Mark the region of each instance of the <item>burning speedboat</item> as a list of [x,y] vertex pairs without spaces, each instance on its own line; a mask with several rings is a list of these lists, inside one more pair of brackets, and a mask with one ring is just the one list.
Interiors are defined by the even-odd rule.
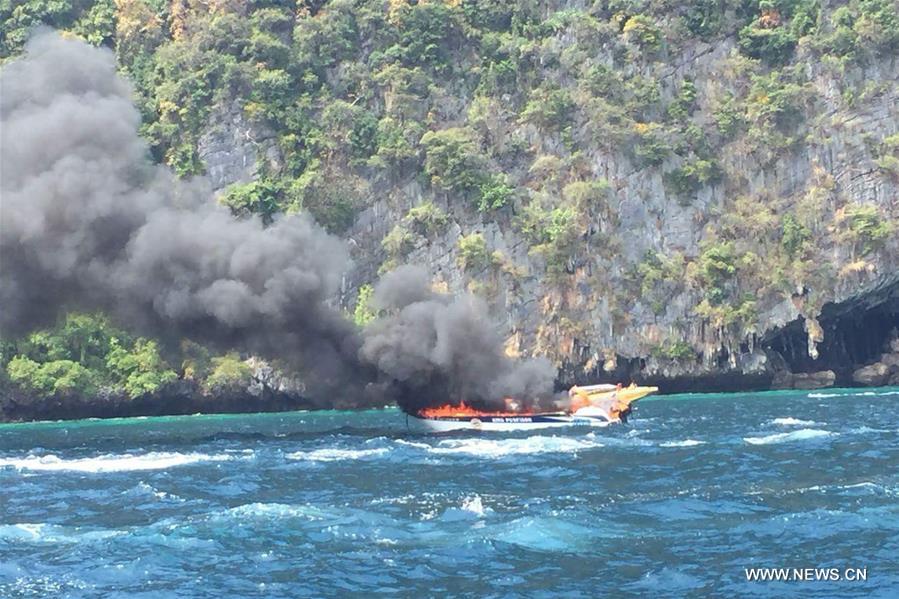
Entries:
[[434,433],[460,430],[505,431],[583,426],[594,427],[604,427],[613,424],[626,422],[636,401],[658,391],[657,387],[631,385],[627,387],[619,385],[599,384],[573,387],[569,390],[567,400],[562,400],[557,411],[528,411],[519,409],[516,402],[512,399],[506,400],[506,411],[486,411],[474,408],[463,403],[422,409],[412,414],[409,422]]

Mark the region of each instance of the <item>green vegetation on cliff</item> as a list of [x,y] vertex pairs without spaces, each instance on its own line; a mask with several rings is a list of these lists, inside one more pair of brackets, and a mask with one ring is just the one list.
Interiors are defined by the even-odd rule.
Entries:
[[[24,339],[4,344],[0,362],[9,380],[30,391],[45,395],[66,395],[89,396],[96,393],[123,394],[131,398],[155,392],[181,378],[196,380],[204,389],[213,390],[233,385],[249,383],[252,373],[250,367],[233,354],[212,358],[206,349],[186,341],[181,348],[164,357],[157,341],[133,336],[113,326],[101,315],[71,313],[57,327],[32,333]],[[180,368],[171,366],[179,360]]]
[[177,379],[177,375],[161,356],[157,342],[141,338],[135,338],[111,326],[103,316],[72,313],[68,315],[64,322],[55,328],[32,333],[22,340],[5,348],[3,360],[10,380],[28,389],[45,394],[76,394],[87,395],[102,390],[123,392],[132,397],[154,392],[162,386]]
[[[584,9],[541,7],[522,1],[432,0],[422,2],[343,0],[311,4],[257,0],[224,0],[210,3],[191,0],[28,0],[0,4],[0,58],[16,55],[34,25],[45,24],[115,49],[123,70],[134,83],[145,120],[144,130],[157,157],[184,175],[205,171],[197,146],[216,106],[236,101],[250,121],[274,130],[281,159],[265,165],[258,181],[228,190],[224,201],[238,213],[257,212],[268,218],[276,211],[308,209],[335,230],[346,229],[361,204],[352,202],[340,179],[375,176],[373,171],[420,172],[436,188],[473,201],[482,210],[499,209],[511,200],[516,186],[501,176],[507,159],[515,159],[515,139],[499,139],[492,130],[501,111],[549,136],[557,135],[573,158],[586,146],[577,131],[585,129],[601,143],[621,144],[643,166],[673,165],[666,175],[675,194],[688,195],[720,181],[723,173],[713,158],[723,138],[742,133],[757,148],[789,146],[807,94],[807,75],[794,62],[798,48],[805,46],[816,60],[845,66],[845,61],[874,61],[899,49],[899,13],[891,0],[814,1],[810,0],[743,0],[732,2],[693,0],[674,7],[658,0],[625,0],[596,3]],[[732,92],[701,99],[698,87],[709,82],[685,78],[671,86],[639,75],[630,65],[667,63],[692,44],[721,42],[735,34],[741,58],[733,64],[744,84]],[[470,105],[457,125],[441,104],[444,99]],[[696,109],[711,111],[718,126],[711,130],[689,119]],[[563,47],[557,46],[562,32],[569,38]]]

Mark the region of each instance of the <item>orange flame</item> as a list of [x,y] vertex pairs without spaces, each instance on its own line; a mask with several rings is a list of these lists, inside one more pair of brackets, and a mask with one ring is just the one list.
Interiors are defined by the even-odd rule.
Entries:
[[471,417],[494,416],[516,416],[524,414],[529,414],[532,412],[512,411],[483,411],[467,406],[463,401],[458,405],[445,404],[437,407],[425,408],[419,411],[419,415],[426,418],[451,417]]

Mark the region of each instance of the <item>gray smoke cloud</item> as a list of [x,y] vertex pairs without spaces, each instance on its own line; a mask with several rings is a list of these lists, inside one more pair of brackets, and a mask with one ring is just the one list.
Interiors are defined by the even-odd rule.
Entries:
[[[0,211],[0,324],[4,335],[14,336],[51,322],[65,309],[102,309],[141,333],[164,337],[187,337],[221,348],[236,348],[283,360],[313,376],[315,384],[330,393],[335,385],[363,384],[369,373],[357,360],[359,341],[355,328],[330,306],[349,258],[344,244],[304,216],[288,216],[265,228],[257,218],[238,220],[215,202],[206,180],[179,181],[166,169],[151,163],[146,143],[136,134],[141,118],[131,102],[131,88],[116,74],[113,53],[43,32],[28,43],[24,57],[5,66],[0,74],[0,156],[2,168]],[[356,402],[361,394],[345,391],[343,401]]]
[[547,359],[513,360],[504,354],[503,341],[489,315],[487,305],[474,295],[453,296],[432,292],[427,271],[417,266],[402,266],[382,278],[374,288],[373,305],[388,315],[369,324],[360,353],[364,360],[376,366],[394,385],[393,393],[404,410],[413,412],[425,407],[464,400],[477,406],[503,409],[505,397],[515,398],[530,406],[551,398],[555,371]]
[[407,410],[463,399],[498,406],[507,395],[531,401],[551,393],[554,371],[546,360],[515,362],[507,357],[483,302],[471,296],[450,297],[431,292],[426,271],[407,267],[385,276],[375,289],[374,302],[387,313],[368,327],[362,340],[354,325],[330,305],[349,261],[345,244],[302,215],[286,216],[265,227],[258,218],[237,219],[215,202],[206,180],[183,181],[150,160],[147,146],[137,133],[140,122],[129,85],[116,74],[113,53],[44,31],[29,41],[23,57],[5,65],[0,74],[0,333],[10,338],[53,322],[66,310],[103,310],[132,330],[164,339],[189,338],[223,350],[236,349],[282,360],[308,376],[313,399],[321,406],[360,406],[395,398]]

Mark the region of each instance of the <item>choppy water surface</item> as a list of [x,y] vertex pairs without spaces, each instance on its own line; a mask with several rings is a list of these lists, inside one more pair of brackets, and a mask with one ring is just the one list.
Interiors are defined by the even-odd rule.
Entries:
[[[680,596],[723,595],[779,597],[795,593],[823,596],[894,596],[899,586],[899,389],[662,397],[642,402],[630,426],[594,431],[428,435],[409,433],[398,410],[158,418],[0,426],[0,597],[278,597],[333,596],[378,592],[425,596]],[[744,568],[753,567],[867,567],[868,582],[746,582]]]

